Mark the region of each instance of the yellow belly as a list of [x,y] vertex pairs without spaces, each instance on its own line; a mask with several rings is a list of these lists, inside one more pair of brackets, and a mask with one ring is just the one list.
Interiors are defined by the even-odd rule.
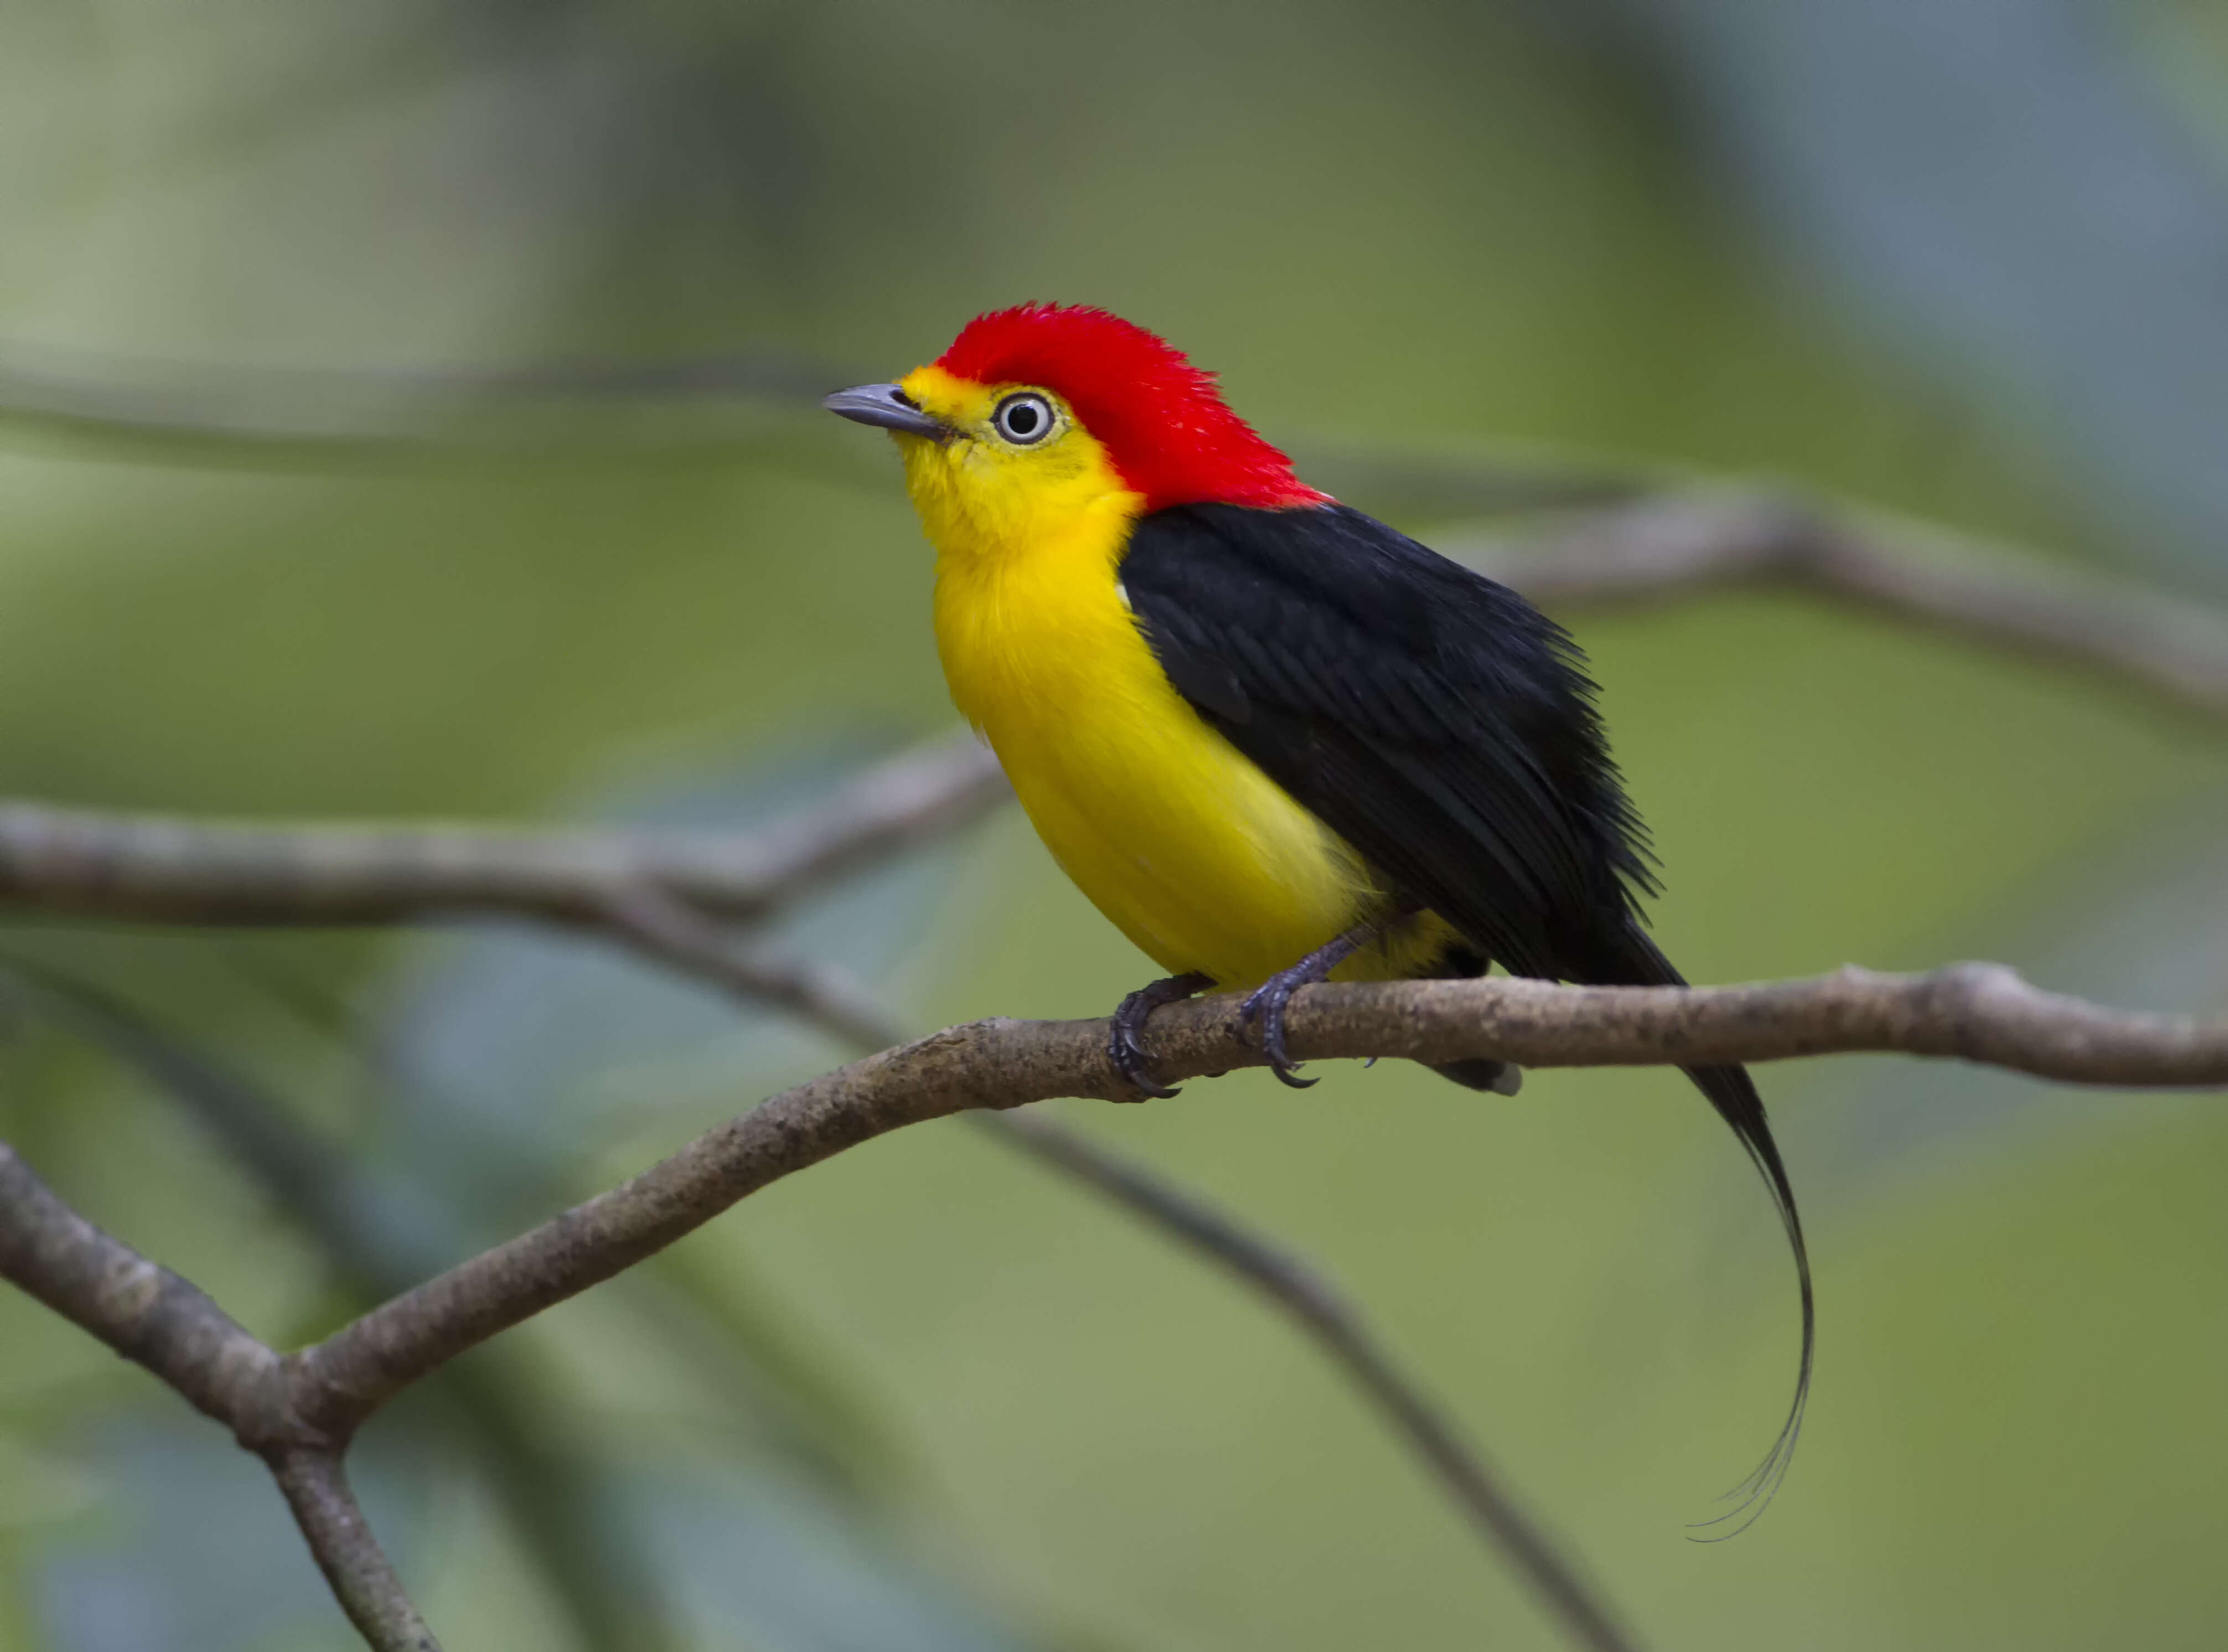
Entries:
[[[1196,715],[1167,681],[1122,598],[1113,565],[1129,522],[1121,516],[1072,525],[1069,542],[1036,545],[1028,554],[941,561],[937,592],[938,637],[954,700],[993,745],[1036,829],[1067,874],[1108,919],[1171,974],[1199,970],[1226,989],[1252,985],[1385,907],[1386,899],[1355,853]],[[1339,971],[1349,976],[1400,976],[1440,946],[1447,931],[1431,922],[1412,924]]]

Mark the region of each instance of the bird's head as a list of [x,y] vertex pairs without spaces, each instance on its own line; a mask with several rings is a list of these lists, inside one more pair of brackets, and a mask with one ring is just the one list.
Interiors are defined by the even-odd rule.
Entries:
[[1156,336],[1098,308],[1035,304],[987,313],[970,323],[943,355],[893,383],[863,386],[829,395],[823,406],[848,418],[890,429],[904,453],[912,498],[939,547],[960,539],[1003,539],[1040,532],[1076,512],[1113,510],[1125,515],[1207,501],[1272,509],[1327,503],[1328,496],[1300,483],[1289,460],[1226,406],[1213,378]]

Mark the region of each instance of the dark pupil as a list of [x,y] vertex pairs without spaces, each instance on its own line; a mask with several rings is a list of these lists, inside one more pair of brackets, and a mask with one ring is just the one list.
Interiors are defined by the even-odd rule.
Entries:
[[1034,401],[1023,400],[1009,404],[1006,409],[1004,421],[1008,435],[1018,439],[1026,439],[1037,433],[1041,424],[1041,411]]

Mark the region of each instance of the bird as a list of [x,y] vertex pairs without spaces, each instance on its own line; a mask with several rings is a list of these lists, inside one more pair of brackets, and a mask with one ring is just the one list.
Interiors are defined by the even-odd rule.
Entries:
[[[896,381],[836,391],[823,407],[895,439],[912,501],[936,554],[932,620],[952,700],[995,751],[1044,845],[1092,903],[1168,974],[1128,995],[1109,1021],[1108,1060],[1138,1093],[1164,1097],[1142,1035],[1154,1010],[1202,992],[1245,995],[1236,1015],[1278,1079],[1303,1085],[1285,1043],[1286,1007],[1299,987],[1323,981],[1514,976],[1597,985],[1683,986],[1684,980],[1643,928],[1639,901],[1659,892],[1646,831],[1613,761],[1585,655],[1566,631],[1517,593],[1301,481],[1291,461],[1230,408],[1215,378],[1155,333],[1095,306],[1032,302],[976,316],[940,355]],[[1797,1268],[1802,1339],[1794,1401],[1771,1451],[1730,1496],[1759,1511],[1783,1477],[1807,1406],[1816,1347],[1812,1270],[1794,1191],[1758,1092],[1743,1066],[1709,1064],[1683,1069],[1743,1146],[1770,1191]],[[1513,1095],[1521,1076],[1514,1066],[1481,1058],[1438,1066],[1457,1084]]]

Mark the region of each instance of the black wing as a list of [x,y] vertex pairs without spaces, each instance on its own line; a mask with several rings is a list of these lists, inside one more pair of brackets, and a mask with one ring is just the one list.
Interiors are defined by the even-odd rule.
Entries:
[[1359,513],[1338,506],[1277,511],[1203,504],[1156,512],[1139,522],[1119,571],[1131,607],[1171,680],[1202,717],[1363,854],[1398,888],[1440,912],[1489,956],[1526,976],[1584,980],[1598,977],[1633,920],[1630,889],[1649,887],[1639,826],[1610,763],[1577,650],[1562,631],[1520,597]]
[[[1119,569],[1126,599],[1173,684],[1205,720],[1360,852],[1394,889],[1439,913],[1484,953],[1518,975],[1599,984],[1682,984],[1678,973],[1639,927],[1635,893],[1654,892],[1643,832],[1612,764],[1580,652],[1564,631],[1518,595],[1360,513],[1338,505],[1277,511],[1203,503],[1166,509],[1139,519]],[[1687,1069],[1758,1166],[1773,1194],[1797,1261],[1802,1298],[1803,1348],[1796,1407],[1757,1484],[1766,1490],[1783,1468],[1807,1396],[1814,1340],[1811,1275],[1793,1194],[1757,1092],[1742,1067]]]

